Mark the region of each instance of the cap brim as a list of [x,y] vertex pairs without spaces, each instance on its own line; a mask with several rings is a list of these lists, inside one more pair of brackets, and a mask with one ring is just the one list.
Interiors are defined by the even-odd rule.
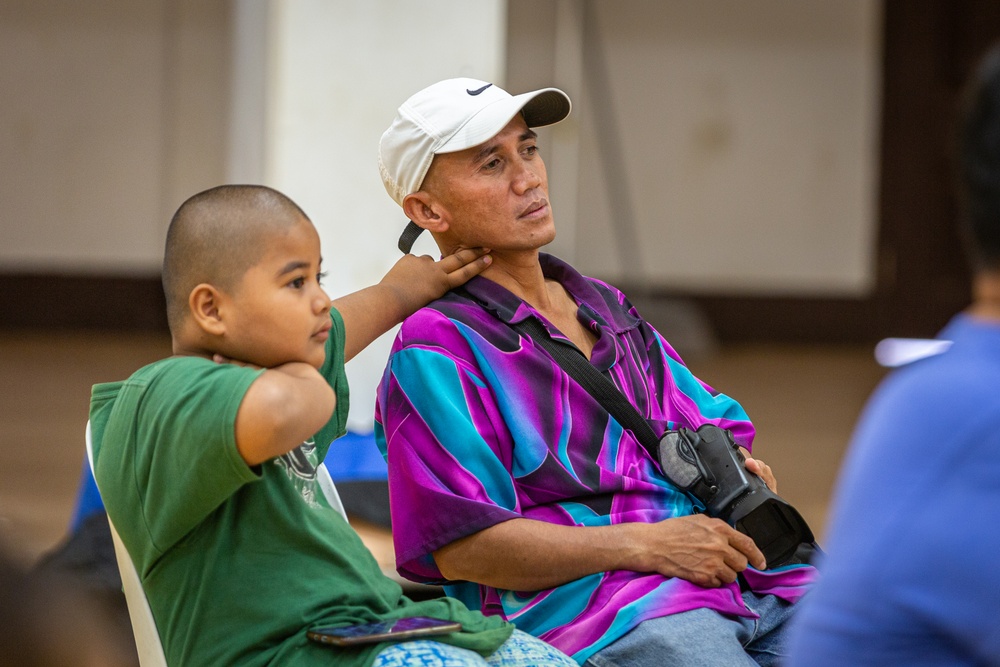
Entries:
[[435,154],[455,152],[478,146],[495,136],[517,115],[521,111],[528,127],[539,127],[556,123],[567,117],[571,110],[571,102],[564,92],[555,88],[547,88],[498,100],[480,110],[461,128],[439,148],[435,150]]
[[528,127],[540,127],[560,122],[568,116],[572,107],[569,97],[562,91],[556,88],[547,88],[527,94],[531,96],[528,102],[523,106],[522,111]]

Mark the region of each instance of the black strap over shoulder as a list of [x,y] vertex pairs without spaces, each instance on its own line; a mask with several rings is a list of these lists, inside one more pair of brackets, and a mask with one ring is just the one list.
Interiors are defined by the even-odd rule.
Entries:
[[[534,317],[527,317],[521,321],[510,325],[516,331],[529,337],[550,354],[563,370],[595,398],[622,427],[628,429],[651,455],[654,461],[658,461],[659,438],[646,420],[612,381],[595,368],[584,355],[580,349],[570,342],[553,339],[540,321]],[[469,293],[463,285],[452,290],[464,298],[475,301],[484,307],[490,307]]]
[[[684,467],[679,459],[687,457],[709,482],[696,487],[707,491],[708,498],[698,497],[710,515],[721,518],[752,538],[764,554],[770,568],[787,564],[807,562],[818,550],[811,530],[794,508],[768,489],[758,477],[734,472],[744,458],[736,454],[729,432],[707,424],[695,434],[696,439],[702,430],[709,428],[713,434],[726,436],[724,440],[713,439],[714,447],[674,447],[665,447],[666,454],[679,454],[672,458],[662,456],[661,443],[648,422],[612,381],[595,368],[576,346],[569,342],[553,339],[539,320],[529,317],[512,326],[518,331],[532,338],[539,346],[548,351],[561,367],[602,405],[623,427],[631,431],[662,469],[667,478],[690,494],[693,489],[678,482],[676,472]],[[681,436],[686,429],[668,432],[668,436]],[[723,480],[712,474],[712,470],[727,473]],[[713,464],[707,468],[702,464],[706,462]]]
[[552,339],[542,324],[535,317],[529,317],[514,325],[514,328],[530,337],[544,349],[548,351],[564,370],[586,390],[625,428],[630,430],[656,461],[657,455],[659,439],[649,424],[610,379],[606,377],[592,365],[578,348],[570,343]]

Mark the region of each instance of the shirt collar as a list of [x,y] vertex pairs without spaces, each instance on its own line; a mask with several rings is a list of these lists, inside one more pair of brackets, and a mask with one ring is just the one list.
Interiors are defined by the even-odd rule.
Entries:
[[[582,275],[567,263],[547,253],[538,253],[544,277],[559,281],[580,305],[584,315],[597,321],[600,325],[609,327],[617,334],[635,328],[641,322],[618,303],[618,291],[612,288],[603,290],[598,289],[593,280]],[[477,275],[465,284],[463,289],[483,307],[493,312],[502,320],[508,323],[517,323],[535,312],[527,303],[499,284]]]

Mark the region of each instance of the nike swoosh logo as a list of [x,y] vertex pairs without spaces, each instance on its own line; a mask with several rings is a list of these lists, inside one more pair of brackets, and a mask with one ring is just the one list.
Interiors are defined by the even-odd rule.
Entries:
[[474,90],[467,89],[467,93],[472,96],[477,96],[488,88],[494,84],[490,83],[478,89]]

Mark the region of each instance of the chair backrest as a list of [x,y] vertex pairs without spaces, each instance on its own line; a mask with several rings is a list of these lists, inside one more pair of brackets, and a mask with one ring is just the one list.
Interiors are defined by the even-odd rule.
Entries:
[[325,463],[320,463],[317,470],[317,481],[327,500],[331,507],[339,512],[347,522],[348,518],[346,511],[335,486],[333,480]]
[[[166,667],[167,663],[153,615],[144,591],[137,571],[113,523],[109,517],[109,524],[122,583],[141,667]],[[86,430],[86,446],[88,459],[92,473],[94,464],[90,425],[89,421]]]
[[[140,667],[168,667],[154,618],[136,568],[109,516],[108,519],[118,566],[122,582],[139,659]],[[317,481],[329,504],[347,520],[345,509],[327,467],[322,462],[317,468]],[[92,474],[94,471],[93,450],[89,420],[86,429],[86,447],[88,460]]]

